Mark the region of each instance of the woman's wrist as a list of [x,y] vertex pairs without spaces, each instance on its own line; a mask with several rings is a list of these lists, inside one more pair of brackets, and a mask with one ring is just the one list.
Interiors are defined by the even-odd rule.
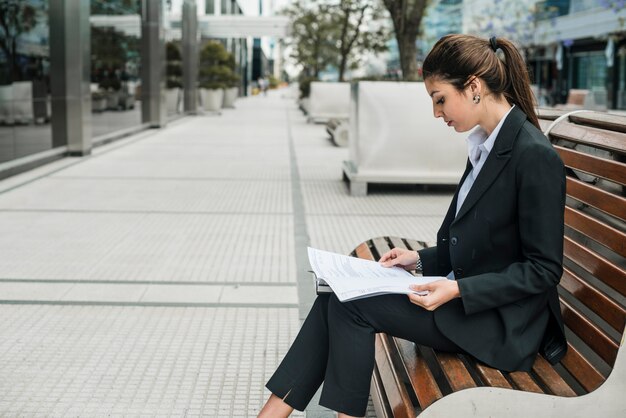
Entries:
[[423,273],[423,267],[421,258],[418,251],[416,251],[417,256],[416,263],[416,271],[421,273],[422,271]]

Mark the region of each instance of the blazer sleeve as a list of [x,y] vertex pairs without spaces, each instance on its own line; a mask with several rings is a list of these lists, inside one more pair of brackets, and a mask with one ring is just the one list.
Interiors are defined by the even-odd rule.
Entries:
[[516,169],[516,179],[519,239],[521,251],[521,259],[505,267],[502,271],[486,273],[467,277],[458,281],[461,297],[466,314],[470,314],[513,303],[527,297],[545,292],[559,283],[562,272],[565,192],[565,175],[563,163],[558,155],[550,145],[535,142],[522,151]]

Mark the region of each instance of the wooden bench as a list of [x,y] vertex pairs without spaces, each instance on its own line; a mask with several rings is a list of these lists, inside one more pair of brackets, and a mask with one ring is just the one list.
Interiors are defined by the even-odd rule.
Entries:
[[[376,365],[372,381],[372,398],[379,417],[447,416],[451,417],[576,416],[613,416],[626,417],[626,357],[623,340],[626,321],[626,210],[625,188],[626,182],[626,117],[588,112],[578,112],[558,119],[563,112],[540,112],[542,129],[547,129],[557,118],[548,135],[567,167],[567,199],[565,212],[564,271],[559,287],[562,314],[565,322],[569,345],[567,354],[559,364],[552,366],[539,354],[531,372],[502,372],[482,364],[469,356],[437,352],[401,339],[378,333],[376,339]],[[352,256],[376,260],[393,246],[416,250],[428,246],[427,242],[391,237],[381,237],[364,242],[353,251]]]

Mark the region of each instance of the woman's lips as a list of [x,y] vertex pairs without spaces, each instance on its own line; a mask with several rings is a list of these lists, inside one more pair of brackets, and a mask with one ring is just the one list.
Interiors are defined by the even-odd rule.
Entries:
[[452,126],[452,122],[454,121],[447,121],[446,124],[447,122],[447,126]]

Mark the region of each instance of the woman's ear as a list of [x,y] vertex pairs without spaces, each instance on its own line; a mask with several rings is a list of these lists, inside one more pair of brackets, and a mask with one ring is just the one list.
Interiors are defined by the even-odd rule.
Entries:
[[473,95],[477,94],[481,94],[482,88],[482,84],[480,78],[474,75],[473,75],[469,77],[469,82],[467,83],[467,87],[468,87],[471,94]]

